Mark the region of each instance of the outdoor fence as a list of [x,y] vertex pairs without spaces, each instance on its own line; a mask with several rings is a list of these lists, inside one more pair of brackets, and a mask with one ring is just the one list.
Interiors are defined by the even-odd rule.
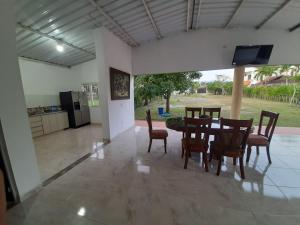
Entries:
[[296,97],[292,99],[292,97],[290,96],[262,96],[248,95],[244,93],[245,98],[246,97],[260,99],[269,101],[284,102],[290,103],[291,102],[293,104],[299,104],[300,102],[300,98],[296,98]]
[[245,87],[244,90],[244,95],[245,97],[262,99],[265,100],[281,102],[286,102],[295,104],[299,104],[300,96],[300,87],[299,85],[295,86],[291,85],[283,85],[279,86],[269,86],[249,87]]

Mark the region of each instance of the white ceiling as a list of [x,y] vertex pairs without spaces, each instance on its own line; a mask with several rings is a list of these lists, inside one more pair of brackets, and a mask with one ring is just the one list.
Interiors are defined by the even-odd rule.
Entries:
[[[92,34],[92,30],[97,27],[104,26],[110,30],[134,48],[146,42],[187,31],[208,28],[216,28],[229,29],[234,27],[267,29],[271,28],[287,30],[300,23],[300,0],[16,0],[16,10],[17,25],[16,29],[17,49],[20,56],[67,66],[72,66],[95,58],[95,48]],[[57,40],[64,41],[65,51],[62,53],[57,52],[55,48]],[[299,28],[292,32],[300,32]]]

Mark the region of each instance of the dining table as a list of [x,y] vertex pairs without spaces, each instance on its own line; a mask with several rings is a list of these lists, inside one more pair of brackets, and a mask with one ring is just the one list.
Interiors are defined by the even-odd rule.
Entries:
[[[232,134],[231,135],[232,129],[229,127],[225,126],[224,125],[223,130],[221,128],[220,119],[216,118],[213,118],[212,121],[211,128],[209,129],[208,130],[209,135],[213,136],[215,141],[221,134],[222,131],[223,136],[223,138],[227,138],[230,139]],[[182,135],[184,139],[185,130],[186,130],[185,126],[184,117],[171,117],[166,120],[166,127],[170,129],[175,131],[182,132]],[[250,132],[251,133],[253,133],[255,128],[252,125]],[[207,118],[206,116],[202,116],[199,118]],[[213,158],[216,159],[216,157],[214,154]]]
[[[185,131],[185,126],[184,117],[171,117],[167,119],[166,120],[166,127],[169,129],[180,132],[184,133]],[[220,119],[216,118],[213,118],[212,121],[211,127],[208,132],[209,132],[210,135],[219,135],[221,131]],[[228,127],[224,126],[223,132],[230,131],[231,131],[230,127]],[[255,129],[253,125],[249,133],[253,133]],[[203,118],[205,118],[204,116]]]

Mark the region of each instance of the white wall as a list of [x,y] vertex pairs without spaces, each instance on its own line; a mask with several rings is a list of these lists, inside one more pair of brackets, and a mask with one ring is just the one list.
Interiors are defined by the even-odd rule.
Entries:
[[123,71],[132,74],[132,54],[131,47],[117,37],[105,28],[103,27],[94,31],[94,35],[96,47],[96,56],[98,73],[100,84],[101,105],[102,113],[102,121],[104,133],[107,139],[111,139],[127,129],[134,126],[134,106],[133,83],[133,78],[131,75],[131,88],[130,99],[126,100],[111,100],[110,89],[109,68],[112,67]]
[[[27,108],[42,106],[60,105],[59,94],[60,91],[80,90],[81,83],[98,82],[97,69],[95,60],[83,63],[71,68],[66,68],[58,66],[45,64],[46,63],[30,61],[19,57],[19,62],[23,86],[25,95],[26,103]],[[91,123],[101,123],[101,112],[100,107],[90,107]]]
[[77,77],[77,82],[80,84],[85,83],[98,82],[98,77],[96,61],[95,59],[90,61],[89,61],[75,66],[71,68],[72,73],[75,73]]
[[280,30],[259,30],[223,29],[207,29],[180,34],[173,37],[165,38],[159,41],[154,41],[133,49],[133,74],[175,72],[197,70],[206,70],[232,68],[232,61],[234,50],[236,45],[267,44],[274,44],[274,48],[270,60],[269,64],[300,64],[300,32],[289,33],[288,31]]
[[13,5],[14,1],[6,0],[0,0],[0,28],[1,32],[0,39],[0,103],[0,117],[2,124],[8,152],[14,175],[20,196],[22,197],[40,184],[40,178],[35,153],[28,121],[22,84],[18,63],[16,51],[15,26],[14,12]]
[[80,90],[77,73],[75,75],[71,69],[43,63],[30,61],[20,58],[19,57],[19,62],[22,80],[26,100],[26,104],[28,108],[33,107],[43,106],[60,105],[59,92],[63,91],[76,90]]

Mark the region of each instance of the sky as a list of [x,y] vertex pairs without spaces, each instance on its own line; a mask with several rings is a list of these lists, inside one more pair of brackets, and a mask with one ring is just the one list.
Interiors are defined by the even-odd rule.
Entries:
[[[200,82],[208,82],[217,80],[217,75],[224,75],[228,77],[228,81],[232,81],[233,79],[234,69],[225,69],[221,70],[217,70],[203,71],[200,72],[204,75],[200,78]],[[254,71],[256,69],[253,67],[247,67],[246,70],[246,72],[250,71]]]

